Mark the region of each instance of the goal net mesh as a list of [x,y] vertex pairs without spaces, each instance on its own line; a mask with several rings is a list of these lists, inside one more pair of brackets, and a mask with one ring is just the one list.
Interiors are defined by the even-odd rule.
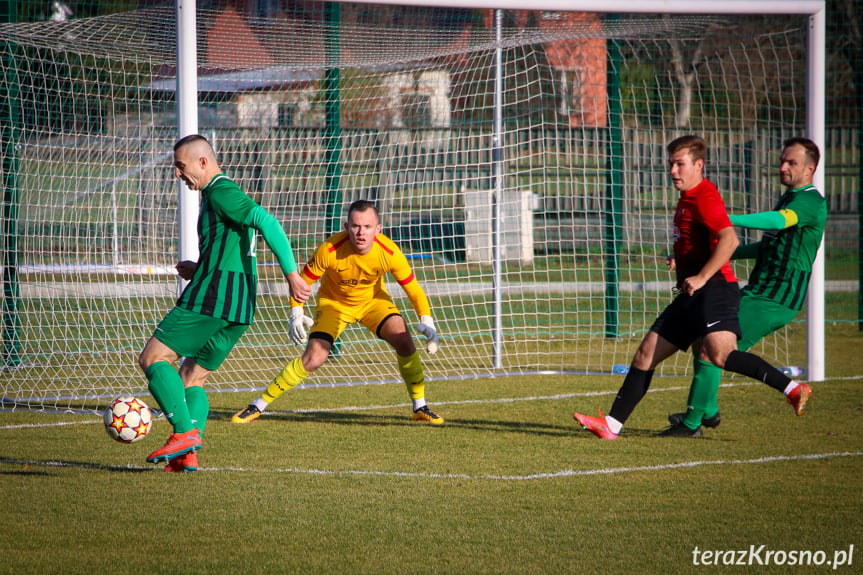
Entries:
[[[664,146],[676,136],[695,132],[709,143],[706,175],[717,185],[731,213],[770,209],[778,195],[777,161],[782,139],[801,133],[805,120],[805,18],[588,14],[506,10],[497,42],[493,11],[297,2],[299,8],[243,13],[230,8],[197,11],[199,131],[214,143],[224,172],[281,221],[302,263],[320,242],[343,226],[347,204],[359,198],[377,202],[385,233],[401,246],[430,299],[442,343],[438,355],[423,355],[427,379],[552,372],[611,373],[613,364],[628,364],[636,346],[672,296],[673,277],[666,267],[677,195],[666,174]],[[178,295],[177,187],[171,150],[176,137],[176,26],[173,6],[60,22],[0,25],[0,90],[6,111],[2,133],[3,371],[0,375],[4,408],[97,409],[119,394],[147,390],[136,357]],[[271,251],[259,242],[259,305],[255,322],[209,383],[213,390],[249,390],[262,387],[302,350],[288,341],[289,293]],[[311,386],[399,381],[393,351],[357,323],[342,334],[329,361],[305,382]],[[776,365],[803,362],[790,356],[787,333],[779,333],[754,350]],[[389,278],[386,285],[413,331],[418,320],[401,288]],[[660,374],[686,375],[692,357],[682,352],[659,367]],[[495,134],[495,85],[500,85],[501,131]],[[742,281],[749,274],[746,262],[734,264]],[[759,239],[741,232],[743,242]]]

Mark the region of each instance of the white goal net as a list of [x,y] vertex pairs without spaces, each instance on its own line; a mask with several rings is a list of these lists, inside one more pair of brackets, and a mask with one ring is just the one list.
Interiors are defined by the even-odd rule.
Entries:
[[[372,199],[382,213],[384,232],[401,246],[430,299],[441,338],[440,353],[423,357],[429,379],[549,372],[610,373],[614,364],[628,364],[640,339],[672,296],[673,277],[665,268],[677,195],[666,176],[664,145],[686,132],[704,136],[710,148],[706,170],[733,213],[771,208],[780,189],[776,171],[780,142],[805,130],[806,17],[627,15],[550,11],[503,11],[498,41],[494,11],[306,2],[251,14],[229,9],[200,9],[197,14],[199,131],[213,142],[225,172],[283,223],[300,263],[343,222],[346,206],[355,199]],[[0,25],[0,92],[3,102],[2,177],[3,337],[0,391],[4,408],[85,409],[102,406],[118,394],[147,389],[137,365],[137,355],[177,296],[177,191],[170,152],[176,137],[176,13],[172,5],[88,19]],[[211,381],[216,390],[248,390],[261,387],[302,349],[289,344],[287,287],[266,245],[259,246],[260,297],[256,321]],[[398,381],[393,352],[357,324],[342,335],[331,359],[306,382],[312,385]],[[805,361],[790,354],[784,333],[755,350],[779,366]],[[418,320],[398,284],[387,285],[413,329]],[[685,374],[691,357],[681,353],[660,368],[664,374]],[[500,102],[500,132],[495,131],[495,100]],[[741,280],[749,274],[746,265],[735,264]]]

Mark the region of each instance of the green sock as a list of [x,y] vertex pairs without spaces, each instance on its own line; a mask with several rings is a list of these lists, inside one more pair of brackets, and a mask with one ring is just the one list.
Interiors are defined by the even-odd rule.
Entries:
[[198,428],[203,434],[209,412],[209,403],[207,394],[203,387],[199,386],[193,386],[185,389],[185,398],[189,411],[193,428]]
[[145,375],[149,382],[148,389],[158,403],[164,414],[173,427],[175,433],[184,433],[194,428],[191,422],[191,417],[186,403],[183,382],[178,372],[168,362],[160,361],[154,363],[146,370]]
[[698,356],[694,351],[692,354],[692,359],[694,372],[692,381],[690,385],[689,392],[686,404],[688,410],[693,402],[693,398],[695,391],[696,387],[695,383],[700,373],[703,364],[699,362]]
[[721,369],[711,363],[706,363],[709,367],[708,369],[715,372],[715,375],[711,375],[712,378],[709,396],[707,399],[704,410],[704,417],[713,417],[719,413],[718,400],[718,390],[721,384]]
[[713,417],[718,411],[718,403],[717,396],[721,378],[721,369],[711,363],[695,358],[694,363],[694,375],[687,404],[687,414],[682,423],[691,429],[695,429],[700,425],[704,417]]

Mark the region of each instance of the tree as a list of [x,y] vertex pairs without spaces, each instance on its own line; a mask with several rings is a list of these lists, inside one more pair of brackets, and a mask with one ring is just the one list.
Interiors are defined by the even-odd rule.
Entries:
[[673,56],[671,62],[675,76],[679,86],[680,92],[674,125],[678,128],[688,127],[690,123],[694,86],[699,65],[703,62],[703,55],[704,44],[700,41],[696,44],[691,56],[684,59],[684,49],[680,40],[673,38],[669,40]]

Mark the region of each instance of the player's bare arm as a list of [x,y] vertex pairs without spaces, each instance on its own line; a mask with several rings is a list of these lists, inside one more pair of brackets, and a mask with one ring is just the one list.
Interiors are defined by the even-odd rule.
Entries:
[[704,286],[707,281],[716,274],[729,259],[739,244],[739,239],[733,227],[730,226],[722,229],[718,233],[718,242],[711,256],[697,275],[688,277],[682,283],[681,288],[686,294],[691,296],[699,289]]
[[301,304],[306,302],[309,298],[312,292],[311,285],[304,280],[296,270],[286,275],[286,279],[288,280],[291,297],[297,302]]

